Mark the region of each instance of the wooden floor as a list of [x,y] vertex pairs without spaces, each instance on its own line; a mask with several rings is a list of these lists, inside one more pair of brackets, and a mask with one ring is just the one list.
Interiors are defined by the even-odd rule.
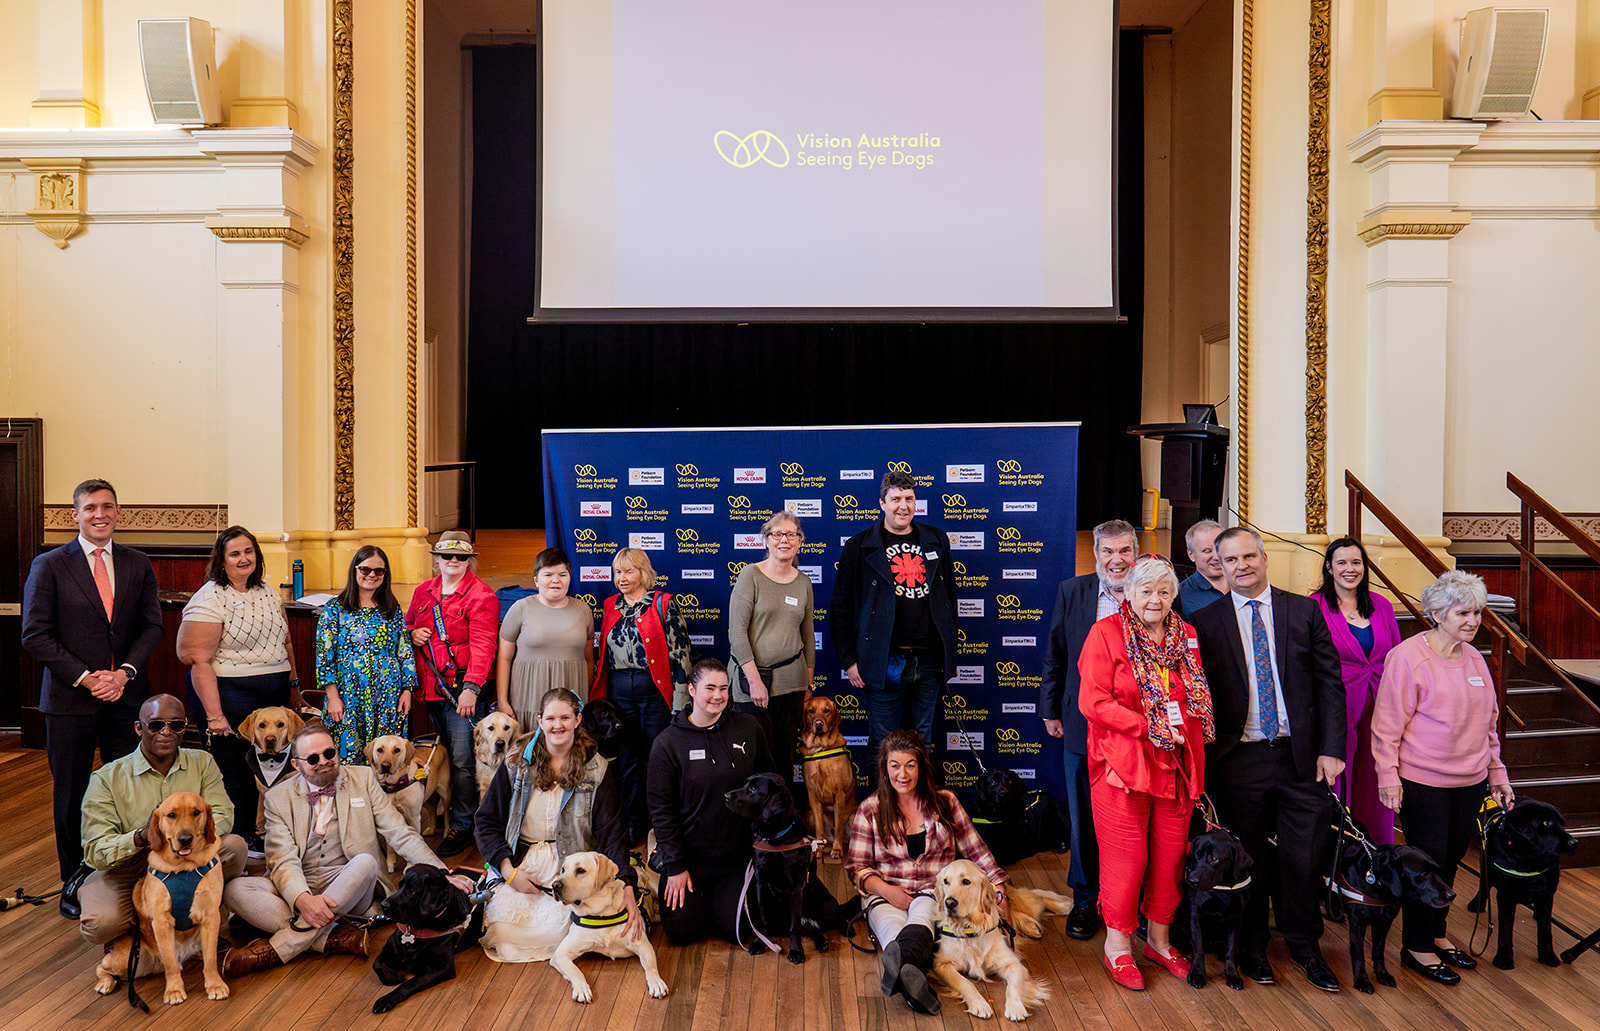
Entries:
[[[91,988],[100,950],[86,945],[52,905],[0,912],[0,1029],[72,1028],[339,1029],[351,1028],[516,1029],[815,1031],[822,1029],[956,1029],[1009,1026],[1004,1020],[975,1021],[949,999],[939,1017],[921,1017],[878,993],[875,958],[836,944],[797,967],[774,955],[751,957],[721,942],[674,949],[655,932],[661,971],[671,990],[664,1000],[649,999],[636,961],[580,960],[596,991],[596,1002],[584,1007],[571,1001],[567,984],[545,964],[495,965],[475,949],[458,958],[459,979],[424,992],[381,1019],[370,1014],[371,1002],[385,991],[368,964],[353,957],[305,956],[286,966],[236,980],[227,1002],[205,1000],[197,967],[186,976],[190,1000],[175,1008],[153,1003],[151,1017],[130,1010],[124,993],[100,998]],[[1393,944],[1389,959],[1400,986],[1367,997],[1347,988],[1335,996],[1316,991],[1289,965],[1280,940],[1269,951],[1281,983],[1232,992],[1216,980],[1199,992],[1145,963],[1150,990],[1137,994],[1114,986],[1101,965],[1101,943],[1067,940],[1058,917],[1042,941],[1021,944],[1024,959],[1052,989],[1052,998],[1026,1025],[1038,1029],[1358,1029],[1512,1028],[1539,1031],[1600,1028],[1600,954],[1552,971],[1534,962],[1530,918],[1523,914],[1517,928],[1517,970],[1506,974],[1484,963],[1454,988],[1433,985],[1400,968]],[[42,893],[57,888],[50,818],[50,786],[42,752],[20,749],[13,735],[0,738],[0,827],[0,890]],[[1579,929],[1600,925],[1600,870],[1568,871],[1557,904],[1557,917]],[[1052,856],[1028,861],[1014,870],[1020,883],[1066,891],[1064,863]],[[1347,986],[1350,974],[1341,931],[1332,928],[1322,942],[1329,961]],[[1473,919],[1458,903],[1450,927],[1459,944],[1466,940]],[[139,985],[147,1001],[160,999],[160,978],[146,978]],[[843,885],[839,866],[823,870],[837,894]],[[1465,873],[1456,886],[1466,894],[1475,886]],[[1557,950],[1572,944],[1558,929]]]

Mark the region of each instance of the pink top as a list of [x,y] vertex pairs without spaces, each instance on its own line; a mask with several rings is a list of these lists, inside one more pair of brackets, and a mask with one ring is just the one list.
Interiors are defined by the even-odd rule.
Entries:
[[1372,720],[1372,749],[1379,787],[1399,787],[1401,778],[1434,787],[1467,787],[1488,777],[1490,784],[1508,784],[1509,779],[1501,759],[1497,732],[1498,710],[1495,689],[1483,656],[1471,646],[1463,646],[1460,656],[1452,661],[1439,656],[1427,642],[1425,634],[1417,634],[1393,648],[1387,655]]

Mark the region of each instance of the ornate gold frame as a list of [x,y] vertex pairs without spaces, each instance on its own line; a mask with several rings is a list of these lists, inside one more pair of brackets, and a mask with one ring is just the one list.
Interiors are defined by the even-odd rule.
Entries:
[[1305,521],[1307,534],[1325,534],[1327,526],[1326,450],[1327,446],[1327,300],[1329,201],[1329,124],[1331,32],[1331,0],[1312,0],[1310,7],[1309,76],[1309,116],[1307,152],[1308,181],[1306,243],[1306,454]]
[[1236,285],[1237,299],[1237,380],[1235,392],[1237,467],[1237,513],[1241,522],[1248,521],[1249,504],[1249,278],[1252,120],[1253,40],[1254,0],[1242,0],[1241,19],[1241,54],[1238,266]]
[[406,256],[406,417],[408,526],[419,526],[417,415],[418,373],[417,177],[417,37],[416,0],[406,1]]
[[334,270],[333,305],[334,476],[334,526],[336,530],[354,530],[355,495],[354,482],[355,389],[354,384],[355,337],[353,283],[354,230],[353,223],[353,0],[334,0],[333,15],[334,110],[333,115],[333,248]]

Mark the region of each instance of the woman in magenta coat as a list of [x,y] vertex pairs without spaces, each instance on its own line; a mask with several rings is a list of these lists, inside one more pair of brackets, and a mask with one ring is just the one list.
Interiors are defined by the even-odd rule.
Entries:
[[1375,843],[1393,844],[1394,812],[1380,804],[1371,744],[1371,721],[1386,656],[1402,640],[1393,608],[1388,599],[1370,592],[1367,556],[1361,544],[1349,536],[1332,541],[1326,552],[1322,585],[1313,596],[1318,601],[1340,658],[1346,698],[1347,727],[1347,765],[1338,785],[1338,794]]

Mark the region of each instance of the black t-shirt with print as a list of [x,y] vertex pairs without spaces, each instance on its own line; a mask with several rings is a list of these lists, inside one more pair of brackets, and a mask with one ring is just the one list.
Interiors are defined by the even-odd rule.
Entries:
[[885,550],[895,592],[895,617],[890,647],[924,649],[935,648],[938,643],[931,620],[930,602],[931,588],[926,559],[915,534],[897,535],[885,529],[884,536],[889,542]]

